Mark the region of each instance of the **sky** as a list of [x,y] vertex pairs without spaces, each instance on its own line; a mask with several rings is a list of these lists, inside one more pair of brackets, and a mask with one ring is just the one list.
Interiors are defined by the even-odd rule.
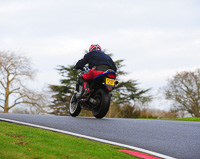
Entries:
[[[9,51],[24,55],[30,58],[34,69],[37,69],[37,75],[36,80],[33,86],[39,89],[49,84],[59,84],[60,76],[56,68],[60,65],[66,66],[75,64],[79,59],[83,57],[85,50],[88,50],[91,44],[98,44],[109,53],[113,53],[113,60],[124,59],[124,65],[123,70],[130,73],[123,78],[137,80],[139,87],[143,89],[152,88],[152,92],[156,95],[157,90],[167,84],[167,80],[173,77],[177,72],[184,71],[193,71],[200,67],[200,0],[102,0],[22,0],[0,0],[0,51]],[[160,103],[156,107],[165,109],[168,107]]]

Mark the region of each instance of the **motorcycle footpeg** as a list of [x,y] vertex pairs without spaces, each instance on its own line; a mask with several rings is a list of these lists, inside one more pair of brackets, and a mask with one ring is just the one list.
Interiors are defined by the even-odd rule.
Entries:
[[89,100],[92,104],[96,104],[97,101],[95,99],[91,98]]

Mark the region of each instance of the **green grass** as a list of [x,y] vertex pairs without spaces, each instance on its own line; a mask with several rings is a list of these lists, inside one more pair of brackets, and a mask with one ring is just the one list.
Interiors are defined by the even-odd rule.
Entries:
[[67,135],[59,133],[49,131],[41,129],[24,126],[9,123],[0,121],[0,158],[3,159],[61,159],[94,159],[119,159],[124,158],[126,159],[133,158],[133,156],[127,154],[116,150],[118,149],[124,149],[119,147],[110,145],[88,140]]
[[165,120],[171,120],[184,121],[200,121],[200,117],[188,117],[186,118],[182,118],[168,119],[162,119]]
[[146,119],[159,120],[169,120],[182,121],[200,121],[200,117],[189,117],[185,118],[181,118],[167,119],[163,118],[159,119],[155,118],[139,118],[142,119]]

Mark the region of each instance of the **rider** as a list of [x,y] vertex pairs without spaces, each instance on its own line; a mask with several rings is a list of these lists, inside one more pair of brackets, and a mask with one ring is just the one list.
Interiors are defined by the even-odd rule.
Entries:
[[111,69],[115,71],[116,73],[117,69],[115,65],[115,64],[111,58],[111,57],[104,53],[101,48],[100,45],[96,44],[92,44],[89,49],[89,52],[86,54],[85,54],[84,58],[83,58],[76,63],[75,68],[76,69],[82,69],[86,64],[90,64],[89,65],[90,70],[86,73],[81,75],[79,78],[79,84],[84,86],[84,94],[88,92],[86,91],[89,91],[87,82],[91,81],[92,80],[97,76],[100,74],[104,73],[106,70]]

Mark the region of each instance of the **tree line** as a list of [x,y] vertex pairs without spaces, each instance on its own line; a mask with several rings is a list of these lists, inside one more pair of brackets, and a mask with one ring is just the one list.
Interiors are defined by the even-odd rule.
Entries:
[[[19,106],[28,105],[34,113],[47,113],[57,115],[69,115],[68,110],[69,102],[74,89],[79,71],[74,71],[73,65],[63,66],[58,66],[56,71],[61,75],[60,84],[56,85],[50,84],[48,88],[52,91],[50,99],[43,91],[39,92],[32,90],[26,86],[25,81],[34,79],[36,72],[32,67],[29,58],[15,53],[2,51],[4,52],[0,52],[0,107],[4,113],[8,113],[10,109]],[[192,116],[196,117],[200,117],[200,69],[196,69],[195,71],[184,71],[176,73],[177,74],[167,81],[167,85],[161,88],[161,92],[166,99],[172,101],[172,108],[169,112],[164,111],[152,110],[148,108],[148,103],[154,99],[150,94],[150,88],[144,89],[139,88],[136,80],[130,79],[125,80],[125,78],[128,73],[122,70],[124,66],[123,64],[124,60],[121,59],[114,61],[118,69],[117,78],[119,84],[117,88],[113,90],[112,100],[107,117],[136,118],[157,118],[161,115],[169,117],[177,117],[177,114],[184,113],[186,112]],[[82,110],[81,115],[86,116],[91,116],[90,112]],[[112,56],[112,53],[107,55]]]

